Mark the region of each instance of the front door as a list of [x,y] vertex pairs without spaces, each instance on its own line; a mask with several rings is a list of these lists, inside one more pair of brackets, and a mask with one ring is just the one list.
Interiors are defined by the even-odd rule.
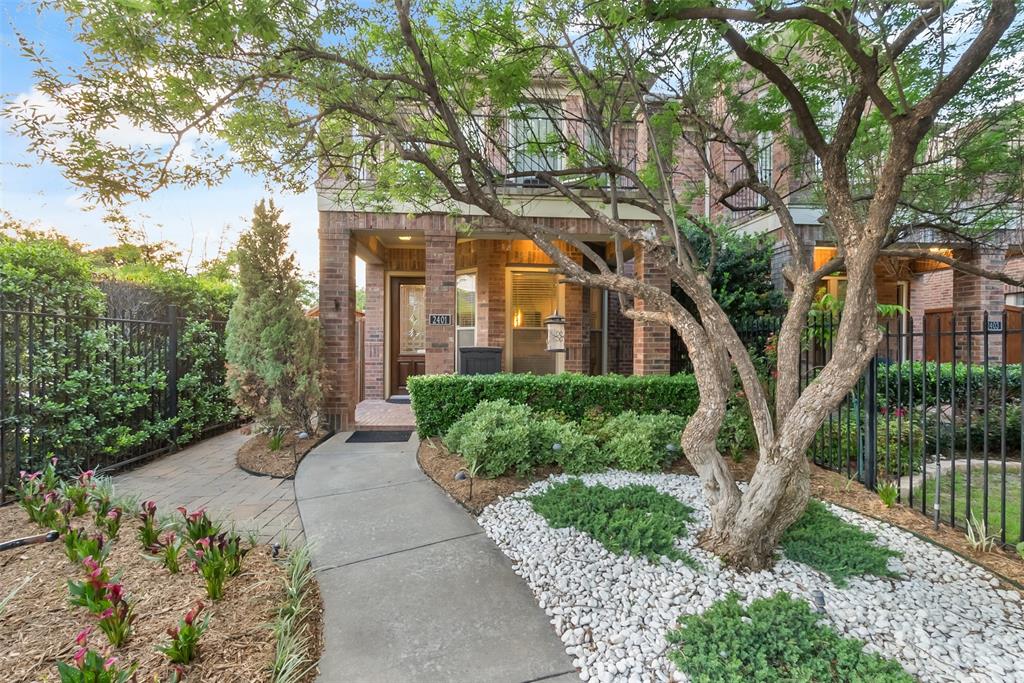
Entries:
[[390,395],[403,395],[408,393],[407,382],[408,377],[425,373],[426,324],[425,289],[424,278],[408,277],[391,277],[390,323]]

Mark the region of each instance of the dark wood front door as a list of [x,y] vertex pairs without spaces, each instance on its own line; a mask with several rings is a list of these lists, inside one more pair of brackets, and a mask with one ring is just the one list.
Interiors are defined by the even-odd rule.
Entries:
[[408,277],[391,277],[390,307],[390,395],[400,395],[409,393],[406,384],[409,377],[425,373],[426,324],[425,287],[424,278]]
[[953,357],[954,337],[952,326],[953,322],[952,307],[937,309],[932,309],[925,312],[924,348],[926,361],[951,362]]

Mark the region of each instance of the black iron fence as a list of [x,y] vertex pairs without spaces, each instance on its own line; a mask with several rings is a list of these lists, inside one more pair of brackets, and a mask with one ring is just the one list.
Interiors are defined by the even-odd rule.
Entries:
[[112,470],[172,449],[237,422],[237,414],[224,386],[224,321],[183,319],[172,305],[163,320],[140,320],[125,316],[100,317],[74,314],[72,306],[60,311],[42,310],[28,303],[19,310],[0,309],[0,502],[6,502],[20,471],[37,469],[50,457],[58,457],[58,467],[70,473],[86,469]]
[[[816,464],[845,474],[872,489],[894,489],[897,500],[939,521],[964,529],[970,524],[1002,543],[1012,545],[1024,541],[1024,473],[1021,456],[1024,433],[1020,402],[1024,392],[1024,327],[1020,310],[1010,308],[1000,315],[954,315],[948,310],[916,319],[905,315],[888,319],[874,361],[868,365],[860,381],[820,428],[809,454]],[[829,317],[814,317],[805,329],[799,376],[802,388],[814,380],[831,357],[839,322]],[[753,350],[770,354],[778,321],[766,320],[742,328],[741,334]]]

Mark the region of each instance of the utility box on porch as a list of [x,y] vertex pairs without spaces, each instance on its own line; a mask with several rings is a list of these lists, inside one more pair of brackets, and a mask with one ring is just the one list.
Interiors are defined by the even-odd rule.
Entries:
[[464,375],[487,374],[494,374],[501,372],[501,361],[502,349],[498,347],[464,347],[459,350],[459,373]]

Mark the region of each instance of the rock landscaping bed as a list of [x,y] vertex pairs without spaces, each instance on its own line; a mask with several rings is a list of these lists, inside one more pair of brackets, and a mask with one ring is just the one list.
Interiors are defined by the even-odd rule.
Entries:
[[[997,681],[1024,680],[1024,623],[1021,596],[984,569],[900,529],[834,505],[818,504],[788,534],[775,567],[768,571],[740,574],[722,566],[716,557],[698,547],[699,534],[709,523],[699,479],[683,474],[652,474],[611,471],[600,474],[556,475],[490,505],[479,516],[479,524],[512,561],[552,621],[585,681],[752,680],[769,668],[776,673],[756,680],[846,680]],[[663,547],[655,529],[646,530],[635,521],[657,513],[682,523],[672,543],[674,560],[648,550]],[[723,643],[720,650],[698,645],[712,632]],[[600,486],[637,492],[614,497],[601,492]],[[594,505],[595,516],[579,520],[578,507]],[[820,615],[811,610],[819,591],[825,607]],[[677,509],[657,499],[665,493],[683,506]],[[559,485],[564,491],[561,504],[550,493]]]
[[[157,510],[155,505],[115,497],[109,482],[97,482],[87,474],[62,482],[50,466],[42,474],[22,476],[21,505],[0,508],[0,540],[28,537],[57,528],[60,539],[0,552],[0,670],[5,681],[119,681],[118,672],[146,681],[261,681],[287,683],[312,680],[319,653],[321,622],[320,600],[304,548],[279,551],[256,544],[206,516],[202,510]],[[88,678],[101,670],[111,678]]]
[[236,464],[243,470],[252,474],[263,475],[279,478],[292,478],[303,457],[319,443],[323,435],[318,434],[301,438],[293,432],[285,432],[275,443],[273,435],[264,432],[256,434],[242,445],[236,456]]

